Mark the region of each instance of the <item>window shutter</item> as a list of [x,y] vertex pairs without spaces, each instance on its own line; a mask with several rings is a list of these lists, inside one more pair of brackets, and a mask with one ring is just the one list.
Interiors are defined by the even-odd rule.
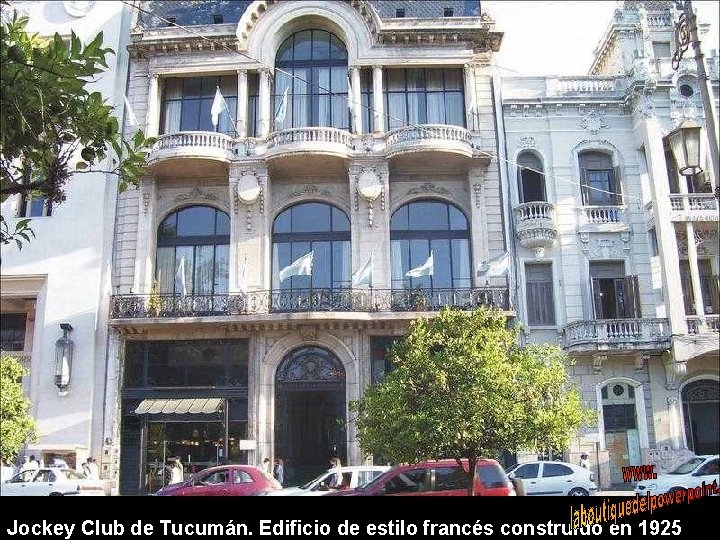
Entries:
[[603,319],[602,299],[600,285],[598,279],[594,278],[591,281],[591,289],[593,304],[593,312],[596,319]]
[[613,168],[614,179],[613,177],[613,186],[612,191],[616,193],[612,197],[615,205],[620,205],[624,204],[623,199],[622,192],[622,182],[621,169],[618,165]]
[[641,318],[641,310],[639,286],[638,275],[632,275],[624,277],[625,299],[625,318]]
[[589,205],[589,197],[588,180],[587,169],[583,168],[580,172],[581,172],[581,183],[582,197],[583,205]]

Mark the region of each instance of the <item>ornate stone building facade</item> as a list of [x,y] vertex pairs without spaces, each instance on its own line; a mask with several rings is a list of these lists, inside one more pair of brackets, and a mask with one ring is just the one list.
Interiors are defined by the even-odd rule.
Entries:
[[[350,465],[363,462],[347,405],[385,372],[385,348],[414,318],[431,315],[444,305],[468,308],[489,304],[511,312],[505,277],[478,281],[473,270],[482,261],[505,251],[493,97],[492,58],[503,37],[474,2],[385,2],[307,0],[302,2],[240,2],[227,12],[197,12],[175,3],[142,2],[132,37],[128,98],[136,117],[158,141],[139,189],[121,195],[117,215],[108,374],[113,378],[105,411],[116,419],[107,433],[121,494],[154,490],[167,455],[180,455],[187,471],[226,459],[260,463],[266,456],[285,458],[288,480],[295,481],[326,465],[335,454]],[[405,277],[409,270],[423,265],[432,256],[433,276]],[[353,283],[352,274],[372,265],[372,283]],[[296,270],[302,257],[313,257],[311,275]],[[211,120],[216,92],[222,96],[216,125]]]
[[[581,388],[586,404],[598,411],[598,426],[584,430],[565,457],[575,462],[586,451],[603,487],[622,483],[621,466],[651,463],[664,472],[689,455],[718,453],[718,223],[717,178],[712,178],[706,129],[701,130],[707,152],[703,159],[704,174],[681,177],[666,138],[684,119],[705,123],[695,60],[688,53],[676,72],[672,69],[673,31],[678,15],[670,2],[624,2],[615,15],[597,50],[589,76],[574,77],[521,77],[502,80],[502,118],[509,165],[502,170],[508,189],[507,222],[512,229],[518,314],[529,341],[558,341],[575,361],[570,371]],[[716,50],[708,59],[714,96],[717,100],[718,58]]]

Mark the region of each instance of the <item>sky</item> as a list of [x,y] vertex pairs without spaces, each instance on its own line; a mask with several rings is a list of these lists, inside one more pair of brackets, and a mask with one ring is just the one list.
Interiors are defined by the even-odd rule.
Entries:
[[[620,2],[615,0],[597,1],[526,1],[482,0],[482,10],[488,12],[496,22],[495,30],[505,32],[501,48],[495,59],[502,75],[586,75],[592,62],[594,49],[598,46]],[[710,32],[702,38],[704,52],[718,48],[718,26],[720,2],[695,0],[692,5],[697,9],[699,21],[711,24]]]

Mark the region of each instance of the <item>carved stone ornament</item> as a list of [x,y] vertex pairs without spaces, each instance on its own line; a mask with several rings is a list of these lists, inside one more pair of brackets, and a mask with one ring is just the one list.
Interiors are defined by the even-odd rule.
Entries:
[[448,190],[442,187],[436,186],[431,183],[424,183],[407,191],[407,195],[412,195],[426,193],[431,193],[447,195],[450,194]]
[[591,110],[581,119],[580,124],[581,127],[589,131],[592,135],[596,135],[600,130],[608,127],[608,126],[604,119],[595,109]]
[[321,188],[315,185],[310,185],[303,188],[294,191],[289,194],[287,198],[293,198],[304,197],[310,195],[318,195],[326,197],[331,197],[332,193],[327,189]]
[[601,353],[597,353],[592,356],[592,367],[595,372],[601,372],[603,364],[608,360],[608,355]]
[[518,148],[537,148],[537,142],[535,138],[531,136],[526,136],[519,139],[517,145]]
[[259,183],[255,174],[251,172],[243,172],[238,181],[237,188],[237,197],[243,204],[248,205],[252,204],[258,200],[261,190]]
[[679,382],[687,372],[687,362],[681,362],[677,361],[673,358],[672,354],[666,351],[662,356],[662,362],[665,369],[666,381],[665,385],[667,390],[677,390]]
[[178,195],[175,198],[175,202],[179,203],[184,201],[201,199],[209,201],[217,201],[218,197],[210,193],[207,193],[198,187],[196,187],[189,191],[189,192]]
[[63,3],[65,11],[70,15],[74,17],[83,17],[88,13],[95,3],[95,1],[64,1]]
[[356,183],[357,192],[361,197],[367,201],[374,201],[380,196],[383,190],[383,185],[380,176],[375,168],[363,168],[357,176]]

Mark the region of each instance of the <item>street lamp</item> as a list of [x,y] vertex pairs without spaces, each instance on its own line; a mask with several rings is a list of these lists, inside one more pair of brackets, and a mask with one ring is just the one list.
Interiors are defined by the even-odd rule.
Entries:
[[72,363],[73,355],[73,341],[68,337],[68,333],[72,331],[73,327],[68,323],[62,323],[60,326],[63,332],[63,336],[56,341],[55,385],[58,387],[61,395],[66,395],[71,378]]
[[700,164],[700,138],[701,126],[689,120],[685,120],[681,125],[667,136],[671,149],[676,161],[680,174],[687,176],[695,175],[703,170]]
[[[710,147],[712,174],[716,184],[720,183],[719,173],[720,169],[716,121],[717,115],[713,93],[701,47],[697,24],[697,19],[690,0],[674,2],[677,9],[681,12],[676,28],[676,49],[672,61],[672,68],[677,70],[684,54],[692,42],[697,67],[698,79],[702,98],[705,120]],[[694,173],[680,170],[681,174],[687,175]],[[680,164],[679,158],[676,153],[676,158]]]

